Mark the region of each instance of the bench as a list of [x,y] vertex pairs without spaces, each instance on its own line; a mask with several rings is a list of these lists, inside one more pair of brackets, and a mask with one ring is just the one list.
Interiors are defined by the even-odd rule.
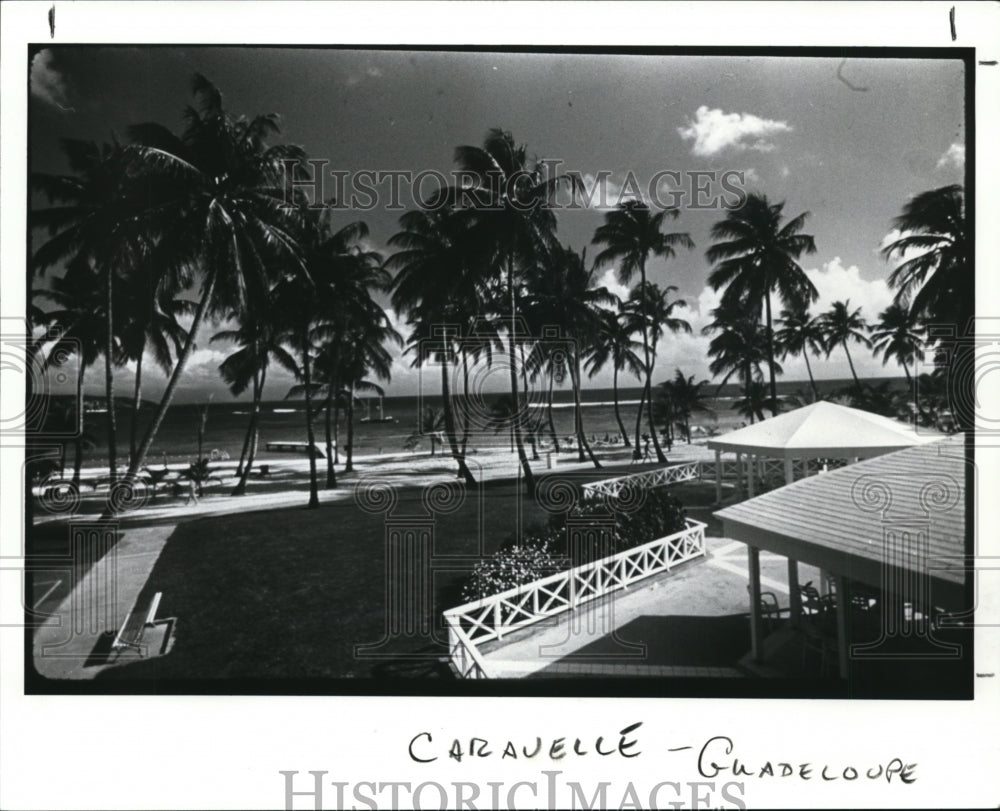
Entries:
[[112,644],[112,649],[118,653],[127,648],[135,648],[141,656],[143,649],[141,642],[146,629],[157,624],[156,615],[162,596],[162,592],[156,592],[145,611],[141,607],[138,600],[118,631]]

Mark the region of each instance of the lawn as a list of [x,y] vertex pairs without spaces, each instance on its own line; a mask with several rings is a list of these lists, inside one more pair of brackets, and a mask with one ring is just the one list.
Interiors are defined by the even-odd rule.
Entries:
[[[462,601],[457,591],[480,554],[491,554],[515,530],[519,501],[525,525],[546,520],[549,514],[540,501],[523,500],[513,482],[495,482],[469,495],[458,510],[435,516],[431,584],[433,609],[416,612],[437,637],[404,627],[379,651],[381,658],[358,658],[354,646],[382,642],[387,628],[386,520],[383,514],[365,512],[351,500],[326,505],[317,510],[294,508],[192,520],[179,525],[169,539],[144,588],[144,595],[162,592],[159,617],[177,617],[174,646],[167,656],[111,667],[100,676],[106,679],[340,679],[440,673],[433,659],[446,653],[440,612]],[[401,488],[393,518],[418,518],[424,514],[420,487]],[[708,498],[706,486],[694,484],[676,488],[683,501],[700,504]],[[398,596],[414,605],[414,594],[403,589]],[[700,520],[708,508],[695,509]],[[590,470],[587,479],[601,477]]]

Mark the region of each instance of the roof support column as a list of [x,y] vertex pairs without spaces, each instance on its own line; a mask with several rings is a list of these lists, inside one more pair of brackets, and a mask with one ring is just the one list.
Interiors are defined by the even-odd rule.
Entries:
[[786,458],[784,461],[785,483],[790,484],[795,481],[794,466],[794,462],[792,458]]
[[759,555],[759,548],[752,546],[748,546],[748,568],[750,591],[751,647],[753,661],[761,661],[763,650],[763,630],[761,612],[761,579]]
[[738,452],[736,454],[736,492],[738,499],[742,500],[743,492],[743,454]]
[[839,673],[841,678],[848,678],[849,674],[848,626],[848,587],[847,578],[841,575],[837,575],[836,582],[836,592],[837,643],[839,666]]
[[748,476],[748,498],[754,498],[754,482],[756,471],[756,456],[752,455],[748,455],[748,462],[747,466]]
[[715,504],[717,505],[721,504],[721,487],[723,471],[723,464],[721,454],[721,450],[715,449],[715,456],[716,473],[715,482]]
[[798,567],[798,561],[789,557],[787,562],[788,566],[789,612],[789,620],[792,627],[796,628],[800,626],[802,609],[801,598],[801,593],[799,588]]

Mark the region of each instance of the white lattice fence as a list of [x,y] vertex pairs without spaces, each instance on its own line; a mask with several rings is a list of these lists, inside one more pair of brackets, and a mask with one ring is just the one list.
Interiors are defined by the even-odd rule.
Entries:
[[597,561],[570,569],[443,612],[449,631],[449,651],[454,668],[460,678],[490,678],[489,665],[477,648],[481,644],[502,638],[509,633],[578,607],[603,596],[627,588],[634,583],[704,555],[704,523],[686,518],[687,529]]
[[582,489],[584,498],[591,498],[602,495],[611,498],[617,498],[624,489],[639,488],[652,488],[695,479],[699,477],[699,462],[689,462],[662,468],[594,482],[583,485]]

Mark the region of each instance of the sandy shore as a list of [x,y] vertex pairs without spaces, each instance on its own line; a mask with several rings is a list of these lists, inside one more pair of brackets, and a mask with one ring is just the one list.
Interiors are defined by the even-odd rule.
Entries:
[[[237,482],[235,460],[210,463],[212,477],[197,502],[189,501],[186,481],[181,495],[173,495],[173,483],[187,466],[183,464],[166,465],[172,474],[155,489],[140,486],[118,517],[122,524],[152,521],[178,522],[189,518],[292,506],[308,503],[309,463],[308,458],[287,456],[259,460],[254,469],[268,465],[269,476],[251,476],[245,496],[235,497],[229,495]],[[353,473],[343,473],[343,463],[336,466],[338,488],[325,490],[326,459],[317,459],[320,503],[354,500],[355,488],[377,482],[400,486],[426,486],[436,481],[456,481],[457,467],[450,455],[423,451],[355,456]],[[35,515],[35,525],[64,521],[82,513],[99,513],[108,496],[108,467],[91,467],[82,469],[80,492],[75,504],[54,499],[39,499]],[[482,482],[515,478],[521,472],[518,457],[507,449],[491,448],[468,454],[467,463],[475,478]],[[532,471],[539,475],[561,470],[593,470],[595,480],[602,477],[589,460],[581,462],[576,452],[564,450],[558,454],[540,450],[539,459],[531,461]],[[607,475],[621,475],[620,468],[632,466],[631,449],[618,445],[595,447],[595,454],[602,463],[617,470]],[[702,439],[689,444],[679,443],[668,454],[668,464],[715,458]],[[640,470],[658,466],[655,460],[634,463]],[[152,464],[149,468],[156,471],[164,466]]]

